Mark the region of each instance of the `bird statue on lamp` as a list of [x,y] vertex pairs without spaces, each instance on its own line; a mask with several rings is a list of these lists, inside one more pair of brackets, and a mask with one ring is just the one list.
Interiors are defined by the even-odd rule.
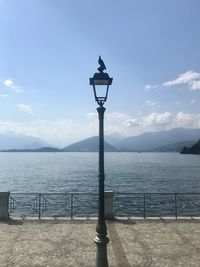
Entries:
[[99,56],[98,62],[100,66],[100,67],[97,68],[97,70],[101,73],[103,73],[104,70],[106,70],[106,67],[102,59],[101,60],[101,56]]

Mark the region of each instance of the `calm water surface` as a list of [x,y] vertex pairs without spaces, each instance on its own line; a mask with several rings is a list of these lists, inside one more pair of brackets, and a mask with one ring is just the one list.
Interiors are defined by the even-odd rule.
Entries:
[[[65,153],[0,153],[0,191],[23,192],[97,192],[98,178],[98,153]],[[111,189],[120,192],[196,192],[200,193],[200,156],[196,155],[182,155],[178,153],[105,153],[105,169],[106,179],[105,181],[106,189]]]

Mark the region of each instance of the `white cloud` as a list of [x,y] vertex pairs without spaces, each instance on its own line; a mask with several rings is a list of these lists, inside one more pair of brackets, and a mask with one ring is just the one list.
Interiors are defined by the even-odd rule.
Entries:
[[176,118],[176,122],[182,124],[182,123],[187,124],[191,122],[192,121],[192,117],[188,114],[183,112],[179,112],[178,114],[177,112]]
[[130,115],[124,113],[116,112],[109,112],[111,113],[107,113],[106,118],[108,121],[113,121],[111,122],[120,121],[124,121],[124,120],[132,118]]
[[171,123],[172,119],[172,114],[169,112],[159,113],[153,112],[155,113],[152,113],[148,115],[143,118],[142,117],[143,123],[143,125],[146,126],[154,126],[152,127],[161,126],[169,125]]
[[[141,115],[137,117],[134,117],[128,114],[115,112],[105,114],[105,134],[109,134],[118,133],[124,136],[128,136],[137,135],[149,131],[156,131],[167,130],[172,128],[181,127],[197,128],[200,127],[200,114],[193,114],[185,113],[181,111],[176,114],[172,114],[172,113],[167,111],[162,113],[155,112],[149,113],[145,115]],[[93,122],[97,121],[96,118]],[[98,124],[95,125],[98,127]]]
[[190,103],[193,104],[195,103],[195,100],[193,99],[191,99]]
[[8,87],[9,88],[13,91],[17,93],[20,93],[25,91],[19,86],[15,85],[13,81],[11,79],[7,79],[3,81],[4,86]]
[[153,85],[147,84],[146,86],[145,84],[144,90],[146,91],[150,91],[150,90],[158,88],[158,85]]
[[6,80],[4,80],[3,84],[8,87],[11,87],[13,85],[13,81],[8,79]]
[[95,119],[95,121],[98,117],[98,116],[97,112],[89,112],[91,113],[87,113],[86,116],[90,119]]
[[146,102],[145,102],[147,107],[154,107],[158,104],[157,103],[156,101],[146,100]]
[[196,128],[200,127],[200,114],[195,114],[185,113],[181,111],[176,115],[176,116],[174,120],[174,123],[176,127],[183,127]]
[[19,104],[18,106],[19,110],[26,113],[31,114],[33,113],[32,106],[31,105]]
[[8,94],[0,94],[0,97],[4,98],[8,97]]
[[199,77],[200,79],[200,73],[192,71],[193,70],[189,70],[189,71],[184,72],[186,73],[179,74],[177,78],[173,80],[168,81],[164,83],[163,82],[163,86],[169,87],[170,86],[185,84],[190,83],[194,80],[198,79]]
[[[158,113],[154,112],[146,115],[141,115],[138,117],[134,117],[130,115],[122,113],[118,113],[114,112],[115,113],[106,114],[105,119],[105,130],[106,134],[109,134],[118,133],[124,136],[128,136],[140,134],[146,131],[154,131],[168,129],[166,128],[170,127],[173,121],[173,117],[171,113],[170,112]],[[106,117],[108,116],[109,118]]]
[[[183,127],[196,128],[200,127],[200,114],[193,114],[185,113],[181,111],[174,115],[167,111],[162,113],[154,112],[144,115],[142,115],[136,118],[130,116],[122,113],[121,116],[118,116],[118,120],[115,120],[115,124],[106,120],[105,127],[105,132],[110,134],[115,133],[119,133],[124,136],[128,136],[137,135],[149,131],[158,131],[172,129],[170,128]],[[109,126],[107,125],[109,122]]]
[[180,85],[187,85],[189,90],[193,91],[196,90],[200,90],[200,72],[196,72],[192,70],[189,70],[183,73],[178,75],[178,77],[172,80],[167,81],[160,85],[151,85],[147,84],[144,89],[146,90],[144,91],[148,91],[154,88],[170,87]]
[[190,88],[191,91],[200,90],[200,81],[198,80],[195,80],[194,82],[193,80]]
[[125,120],[123,124],[124,126],[129,128],[130,127],[138,127],[139,125],[139,124],[136,119],[132,118],[133,119],[129,119]]

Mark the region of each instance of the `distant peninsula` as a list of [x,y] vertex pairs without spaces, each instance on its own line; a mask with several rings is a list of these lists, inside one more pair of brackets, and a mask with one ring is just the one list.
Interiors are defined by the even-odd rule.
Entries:
[[65,152],[61,149],[52,147],[40,147],[42,148],[30,149],[13,149],[1,150],[1,152]]
[[200,139],[199,141],[195,143],[195,144],[190,147],[186,147],[184,146],[180,153],[183,154],[195,154],[200,155]]

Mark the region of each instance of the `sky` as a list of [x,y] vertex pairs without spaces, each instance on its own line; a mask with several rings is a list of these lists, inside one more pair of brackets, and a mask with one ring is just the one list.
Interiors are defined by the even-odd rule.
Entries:
[[89,79],[97,71],[99,54],[107,67],[106,71],[113,80],[106,103],[105,124],[105,135],[119,134],[125,137],[137,135],[149,131],[161,131],[177,127],[200,128],[200,30],[200,0],[100,0],[0,0],[0,133],[12,132],[40,137],[51,145],[62,147],[72,143],[98,134],[98,120],[92,88],[89,84]]

